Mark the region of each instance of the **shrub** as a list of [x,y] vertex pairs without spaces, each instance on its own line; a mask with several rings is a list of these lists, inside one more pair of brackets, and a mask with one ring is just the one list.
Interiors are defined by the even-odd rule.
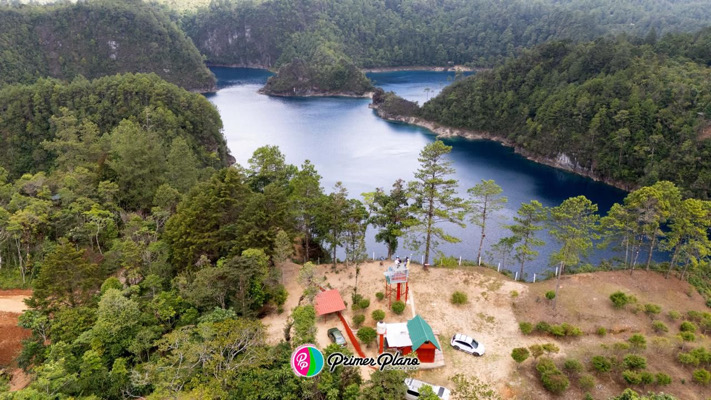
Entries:
[[639,334],[633,334],[628,340],[633,347],[637,349],[646,349],[646,339],[643,335]]
[[467,303],[468,299],[468,295],[460,291],[455,291],[452,295],[450,300],[452,304],[459,305]]
[[641,369],[645,369],[647,365],[647,361],[645,357],[640,356],[638,355],[630,354],[624,357],[623,362],[627,369],[634,370]]
[[696,339],[694,333],[690,332],[680,332],[678,336],[684,341],[687,342],[694,342]]
[[353,316],[353,324],[355,328],[359,328],[363,323],[365,320],[365,315],[361,314],[358,314]]
[[660,372],[655,375],[657,385],[667,385],[671,384],[672,380],[672,379],[669,375],[665,373]]
[[613,343],[613,349],[617,352],[619,353],[628,351],[630,348],[630,344],[623,342]]
[[535,358],[537,358],[543,354],[543,348],[541,345],[535,344],[530,346],[529,345],[529,349],[531,353],[531,355]]
[[620,309],[624,307],[626,305],[631,302],[631,297],[620,291],[617,291],[610,295],[610,299],[612,302],[614,307]]
[[380,301],[382,301],[383,300],[385,296],[383,292],[377,292],[376,294],[376,298]]
[[515,290],[512,290],[510,293],[511,297],[513,298],[517,298],[519,296],[519,292]]
[[608,358],[603,356],[594,356],[591,360],[592,365],[595,370],[602,373],[611,371],[612,365],[612,364]]
[[558,337],[562,337],[565,336],[565,330],[562,326],[558,325],[552,325],[551,327],[550,325],[549,333],[553,335]]
[[394,313],[398,315],[402,314],[404,311],[406,306],[404,302],[400,301],[395,301],[394,303],[393,301],[391,308]]
[[681,323],[679,330],[682,332],[687,332],[694,333],[697,331],[697,327],[693,322],[685,321]]
[[598,335],[602,337],[606,336],[607,332],[606,328],[602,327],[598,327],[596,331],[597,335]]
[[535,327],[536,331],[545,333],[549,332],[550,328],[550,326],[547,322],[543,321],[538,322]]
[[548,291],[545,293],[545,297],[549,300],[553,300],[556,296],[555,292],[553,291]]
[[384,320],[385,316],[385,312],[383,310],[377,309],[379,310],[374,310],[371,315],[373,319],[374,320],[379,322],[380,321]]
[[657,321],[653,321],[652,326],[653,328],[656,333],[665,333],[669,330],[666,324],[665,325],[662,321],[656,320]]
[[700,363],[704,363],[706,364],[711,363],[711,352],[707,351],[704,347],[700,347],[690,351],[690,355],[691,354],[698,359]]
[[529,350],[526,348],[520,347],[522,348],[514,348],[512,351],[511,355],[514,360],[519,364],[529,358],[530,354]]
[[677,320],[681,318],[681,314],[679,312],[675,311],[669,311],[668,313],[668,317],[673,321]]
[[351,297],[352,303],[352,310],[354,311],[358,311],[360,308],[360,303],[363,298],[362,295],[353,293]]
[[686,365],[695,366],[699,366],[700,362],[700,360],[694,354],[690,353],[682,353],[684,352],[677,354],[677,359],[681,364]]
[[572,325],[565,323],[564,323],[560,326],[564,329],[565,335],[566,336],[577,337],[582,335],[582,333],[581,329]]
[[646,371],[642,371],[640,374],[641,380],[641,384],[644,385],[650,384],[654,383],[654,376],[655,375],[650,372]]
[[645,304],[644,307],[645,313],[649,315],[650,317],[657,314],[661,313],[661,308],[659,305],[651,304]]
[[531,323],[527,322],[522,322],[518,324],[521,331],[524,335],[529,335],[533,330],[533,326]]
[[363,299],[361,299],[358,303],[360,309],[366,309],[368,308],[370,304],[370,300],[365,298]]
[[704,385],[708,385],[711,381],[711,372],[710,372],[705,369],[701,368],[702,369],[698,369],[693,372],[693,380],[698,383]]
[[578,380],[578,385],[582,390],[587,391],[591,389],[595,386],[595,380],[593,376],[588,374],[587,374],[580,376]]
[[558,353],[560,349],[559,348],[558,346],[552,343],[546,343],[542,345],[542,349],[547,352],[550,353]]
[[536,368],[540,375],[541,381],[544,387],[547,390],[555,394],[559,394],[563,392],[568,388],[570,383],[568,379],[555,365],[552,360],[543,357],[537,364]]
[[109,277],[102,283],[101,288],[101,292],[102,296],[107,291],[110,289],[124,290],[124,286],[117,277]]
[[373,328],[369,327],[363,327],[358,330],[357,335],[358,339],[363,343],[367,345],[368,345],[374,341],[377,336],[377,332]]
[[567,359],[565,362],[563,367],[567,372],[576,374],[582,372],[583,368],[583,366],[578,360],[574,359]]
[[625,370],[622,374],[623,377],[626,382],[632,385],[640,384],[641,382],[641,374],[638,372],[629,370]]

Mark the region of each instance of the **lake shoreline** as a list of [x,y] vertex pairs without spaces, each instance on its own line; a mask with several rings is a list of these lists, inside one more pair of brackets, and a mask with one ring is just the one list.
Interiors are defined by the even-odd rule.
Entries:
[[285,98],[315,98],[330,97],[343,98],[366,99],[372,99],[374,92],[367,92],[361,95],[351,93],[343,92],[314,92],[294,94],[290,94],[270,92],[267,91],[262,88],[257,91],[259,94],[269,96]]
[[377,73],[394,72],[417,71],[447,72],[457,71],[466,72],[480,72],[490,69],[488,68],[474,68],[461,65],[456,65],[451,67],[433,66],[413,66],[391,67],[365,68],[361,68],[361,71],[365,73]]
[[369,108],[373,109],[378,117],[391,122],[407,124],[424,128],[435,134],[437,138],[447,138],[460,137],[469,140],[487,140],[496,142],[506,147],[513,148],[515,153],[520,155],[529,160],[538,163],[586,177],[598,182],[601,182],[619,189],[629,192],[637,188],[633,185],[626,184],[622,182],[604,178],[584,168],[577,163],[573,161],[566,154],[561,153],[555,158],[551,158],[542,156],[525,149],[508,139],[485,131],[478,131],[449,127],[417,117],[395,115],[383,112],[374,104],[370,103]]

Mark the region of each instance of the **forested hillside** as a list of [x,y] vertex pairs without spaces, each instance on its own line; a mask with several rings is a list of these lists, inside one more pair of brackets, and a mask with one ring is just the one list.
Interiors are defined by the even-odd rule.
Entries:
[[707,198],[711,195],[711,71],[706,64],[693,63],[692,59],[706,62],[711,50],[710,29],[695,35],[674,35],[666,37],[656,44],[633,44],[624,39],[602,39],[578,45],[567,42],[552,42],[531,50],[491,71],[481,73],[451,85],[417,112],[421,117],[447,126],[488,132],[508,140],[520,148],[550,159],[565,156],[575,168],[599,177],[636,186],[651,184],[659,180],[670,180],[682,187],[686,195]]
[[222,124],[217,110],[201,95],[190,93],[151,74],[126,74],[89,81],[80,77],[67,84],[53,79],[41,79],[33,85],[10,85],[0,91],[0,108],[2,115],[0,122],[0,166],[8,170],[10,178],[16,178],[25,174],[51,170],[58,158],[66,157],[65,148],[51,145],[54,140],[67,140],[63,135],[71,135],[77,142],[71,146],[97,146],[97,156],[104,177],[113,174],[103,161],[107,152],[107,138],[110,133],[128,123],[142,132],[147,132],[149,137],[141,139],[151,141],[148,151],[160,153],[167,151],[171,141],[177,138],[183,139],[202,165],[218,168],[230,164],[232,160],[221,132]]
[[200,53],[186,36],[167,15],[157,8],[138,0],[95,1],[43,6],[0,6],[0,42],[2,46],[0,53],[0,85],[11,83],[30,83],[40,77],[50,76],[61,79],[71,79],[81,74],[88,79],[125,72],[154,72],[168,81],[190,90],[209,90],[215,87],[215,79],[204,65]]
[[711,10],[705,1],[633,0],[600,2],[585,0],[564,1],[544,0],[533,1],[509,0],[498,2],[479,0],[444,0],[436,1],[414,0],[348,0],[344,1],[300,0],[296,1],[278,0],[255,2],[220,0],[184,17],[182,26],[210,63],[270,67],[292,60],[294,43],[302,39],[299,34],[314,35],[314,40],[333,41],[343,46],[343,51],[360,67],[468,64],[476,66],[492,66],[522,49],[553,39],[591,40],[603,34],[625,32],[636,35],[658,35],[674,31],[693,31],[706,26],[711,17]]

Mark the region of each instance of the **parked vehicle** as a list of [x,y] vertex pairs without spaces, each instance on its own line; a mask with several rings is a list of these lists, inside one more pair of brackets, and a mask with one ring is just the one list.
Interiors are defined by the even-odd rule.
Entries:
[[419,399],[420,395],[420,388],[425,385],[432,387],[433,391],[440,399],[444,400],[448,400],[450,397],[450,390],[444,387],[427,383],[413,378],[408,378],[404,381],[407,387],[406,398],[408,400],[415,400]]
[[339,329],[334,327],[334,328],[329,329],[327,332],[328,336],[332,342],[337,344],[341,346],[346,346],[346,342],[345,338]]
[[463,334],[457,333],[452,338],[450,343],[453,348],[471,354],[479,356],[483,355],[485,352],[485,348],[483,344],[475,340],[471,337]]

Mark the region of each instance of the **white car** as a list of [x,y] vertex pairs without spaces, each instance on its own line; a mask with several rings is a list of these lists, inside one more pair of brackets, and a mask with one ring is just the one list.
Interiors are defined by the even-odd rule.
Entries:
[[464,352],[475,355],[480,356],[485,353],[485,349],[484,345],[476,341],[471,337],[458,333],[452,337],[451,341],[451,345],[454,349],[463,351]]
[[450,390],[444,387],[439,386],[431,384],[412,378],[408,378],[404,381],[407,387],[406,398],[408,400],[415,400],[419,399],[420,395],[420,388],[425,385],[432,387],[433,392],[442,400],[448,400],[450,397]]

